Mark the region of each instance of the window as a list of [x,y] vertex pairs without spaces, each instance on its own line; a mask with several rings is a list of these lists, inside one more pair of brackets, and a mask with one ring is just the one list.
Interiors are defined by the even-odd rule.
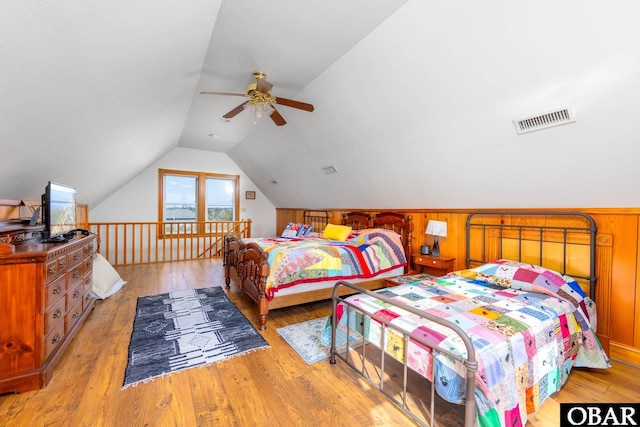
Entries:
[[185,223],[203,221],[237,221],[239,208],[239,176],[208,173],[159,169],[159,221],[181,223],[174,226],[170,225],[165,226],[164,233],[198,233],[197,224],[183,224]]

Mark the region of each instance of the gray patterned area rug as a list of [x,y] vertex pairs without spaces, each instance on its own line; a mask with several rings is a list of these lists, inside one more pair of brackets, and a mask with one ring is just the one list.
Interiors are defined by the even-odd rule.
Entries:
[[197,366],[206,365],[217,362],[261,348],[268,348],[268,344],[253,326],[228,298],[221,287],[186,290],[154,295],[139,297],[129,346],[128,359],[123,388],[152,380],[157,377]]
[[[282,337],[300,356],[308,365],[328,359],[330,356],[331,334],[331,329],[328,317],[323,317],[295,324],[289,325],[276,329]],[[346,332],[338,327],[336,336],[338,345],[336,349],[338,353],[344,353],[346,349]],[[362,336],[355,331],[351,331],[349,339],[350,342],[349,347],[356,348],[362,345]]]

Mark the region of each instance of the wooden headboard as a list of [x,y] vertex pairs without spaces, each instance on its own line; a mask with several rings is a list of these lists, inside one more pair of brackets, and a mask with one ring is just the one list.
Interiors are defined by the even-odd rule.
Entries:
[[476,211],[468,215],[466,223],[466,267],[470,268],[488,262],[504,258],[543,266],[574,278],[578,281],[591,298],[595,299],[596,271],[595,255],[596,251],[596,223],[590,215],[581,212],[561,211],[546,212],[542,211],[524,212]]
[[364,212],[350,212],[342,214],[342,224],[349,226],[354,230],[360,230],[372,227],[373,223],[373,219],[372,215]]
[[359,230],[369,228],[380,228],[394,231],[399,234],[404,248],[407,264],[404,272],[410,272],[412,231],[413,230],[412,217],[403,213],[391,212],[384,212],[371,214],[364,212],[350,212],[343,214],[343,225],[349,225],[355,230]]

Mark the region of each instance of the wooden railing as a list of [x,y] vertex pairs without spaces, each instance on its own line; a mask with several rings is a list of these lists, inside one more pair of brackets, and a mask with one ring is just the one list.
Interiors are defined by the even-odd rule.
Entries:
[[88,223],[89,231],[97,235],[99,243],[99,253],[108,260],[111,264],[116,266],[190,260],[219,257],[223,256],[224,246],[224,236],[229,235],[236,235],[244,238],[251,237],[251,219],[239,221],[174,222],[126,222],[118,223],[114,222]]

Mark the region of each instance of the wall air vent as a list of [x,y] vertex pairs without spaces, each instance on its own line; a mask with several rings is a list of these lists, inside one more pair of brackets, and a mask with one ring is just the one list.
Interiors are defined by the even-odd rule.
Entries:
[[553,127],[576,122],[575,114],[571,108],[564,108],[551,112],[535,116],[527,117],[517,120],[513,120],[515,126],[518,134],[522,134]]
[[331,165],[330,166],[324,167],[323,166],[322,170],[326,175],[333,174],[338,172],[335,166]]

